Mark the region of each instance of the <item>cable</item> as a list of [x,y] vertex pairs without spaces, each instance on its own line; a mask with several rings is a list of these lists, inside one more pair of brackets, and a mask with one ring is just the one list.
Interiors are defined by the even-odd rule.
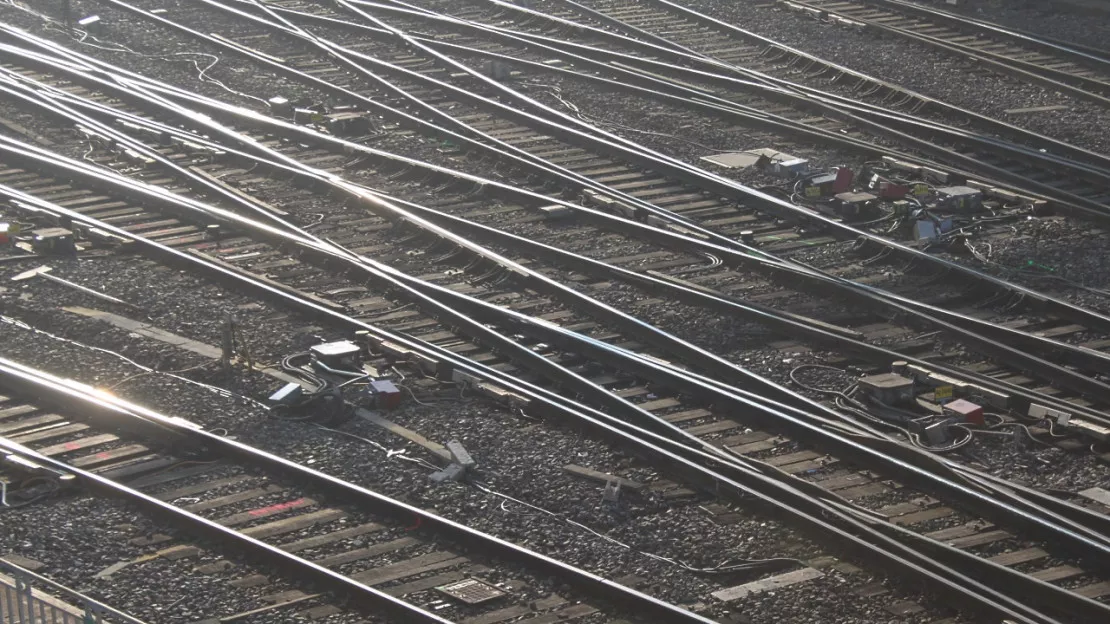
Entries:
[[557,85],[550,85],[533,82],[525,82],[524,84],[538,88],[547,92],[566,107],[577,117],[583,121],[599,126],[606,126],[610,128],[618,128],[630,132],[669,138],[686,143],[707,151],[721,153],[727,153],[735,150],[715,148],[703,144],[674,134],[644,130],[613,122],[606,121],[583,114],[576,105],[568,101],[561,95],[562,91],[561,87]]
[[[12,509],[16,509],[28,506],[38,502],[60,491],[62,487],[58,479],[38,476],[30,478],[20,483],[19,489],[9,490],[7,481],[0,481],[0,506]],[[46,492],[32,494],[28,492],[42,485],[50,485]],[[9,499],[13,497],[23,499],[15,502]]]
[[209,361],[200,364],[182,369],[171,371],[148,371],[135,374],[125,378],[107,387],[108,390],[113,390],[119,386],[132,380],[143,377],[148,375],[160,373],[165,374],[174,375],[204,368],[210,366],[215,362]]
[[[813,369],[828,370],[847,375],[848,373],[842,369],[822,364],[807,364],[796,367],[790,371],[789,378],[796,385],[811,392],[834,396],[834,403],[839,409],[859,416],[871,423],[881,425],[898,431],[916,447],[935,453],[944,453],[956,450],[970,443],[975,433],[969,428],[963,425],[952,424],[948,428],[962,431],[964,435],[952,443],[941,446],[933,446],[923,442],[919,434],[898,424],[872,414],[866,405],[852,397],[858,387],[854,382],[844,389],[836,390],[814,387],[798,380],[797,373],[802,370]],[[887,404],[880,404],[883,408],[900,413],[905,416],[912,422],[917,415]]]
[[0,322],[9,324],[64,343],[113,356],[126,362],[150,374],[164,375],[189,384],[196,385],[224,397],[241,399],[265,410],[270,411],[268,406],[248,396],[238,394],[220,387],[190,379],[170,372],[163,372],[141,364],[119,353],[103,348],[90,345],[66,338],[41,330],[15,318],[0,315]]
[[804,567],[804,563],[796,559],[790,558],[756,559],[743,559],[739,563],[725,562],[710,568],[699,568],[675,559],[636,549],[625,543],[603,534],[583,524],[551,511],[491,489],[487,484],[475,481],[469,481],[470,485],[487,494],[504,499],[500,508],[510,514],[504,506],[507,501],[536,511],[540,515],[551,517],[587,532],[599,538],[617,546],[649,558],[677,566],[694,573],[711,574],[719,574],[741,572],[769,572],[797,566]]
[[319,429],[351,438],[369,445],[385,453],[388,459],[396,458],[416,464],[433,471],[438,471],[439,467],[423,459],[407,456],[405,449],[395,450],[390,450],[376,441],[354,434],[344,431],[316,424],[315,426]]
[[221,61],[220,57],[212,54],[200,52],[183,52],[173,53],[172,56],[183,56],[206,57],[214,60],[202,69],[196,59],[175,59],[159,54],[147,54],[136,51],[118,42],[111,42],[115,47],[90,43],[89,39],[102,43],[106,43],[87,31],[77,28],[66,28],[64,24],[49,16],[35,11],[12,0],[3,0],[5,4],[34,15],[44,22],[44,29],[60,32],[68,36],[79,44],[111,52],[130,54],[144,58],[150,58],[162,60],[169,62],[189,62],[198,70],[198,79],[202,82],[208,82],[216,85],[228,92],[241,97],[248,98],[269,106],[266,100],[250,94],[234,90],[219,80],[207,75],[208,71]]

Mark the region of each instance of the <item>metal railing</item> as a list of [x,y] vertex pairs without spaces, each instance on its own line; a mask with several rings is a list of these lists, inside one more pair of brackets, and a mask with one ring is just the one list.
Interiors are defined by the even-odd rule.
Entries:
[[0,559],[0,624],[146,624],[141,621],[13,563]]

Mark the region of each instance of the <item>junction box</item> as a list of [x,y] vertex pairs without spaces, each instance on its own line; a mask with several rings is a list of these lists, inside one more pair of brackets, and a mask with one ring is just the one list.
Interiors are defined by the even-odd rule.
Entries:
[[376,407],[380,409],[392,409],[397,407],[401,401],[401,394],[398,388],[390,380],[383,380],[370,381],[369,389],[374,397]]
[[980,425],[985,424],[983,408],[979,405],[963,399],[957,399],[944,405],[943,409],[945,414],[949,414],[958,417],[964,422]]
[[866,395],[880,403],[888,405],[896,405],[909,403],[914,400],[914,382],[909,378],[893,373],[884,373],[861,378],[858,382],[860,390]]
[[36,253],[48,255],[72,255],[76,253],[76,247],[73,232],[65,228],[55,227],[32,230],[32,248]]
[[972,212],[980,209],[982,200],[982,191],[966,186],[953,186],[936,189],[938,207],[955,212]]
[[336,342],[324,343],[312,346],[309,350],[314,361],[319,362],[330,368],[347,369],[356,369],[359,362],[361,349],[351,341],[338,341]]

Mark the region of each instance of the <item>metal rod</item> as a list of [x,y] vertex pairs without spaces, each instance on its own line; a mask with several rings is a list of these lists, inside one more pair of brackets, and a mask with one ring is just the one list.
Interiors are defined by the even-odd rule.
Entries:
[[38,276],[80,292],[94,297],[107,302],[135,309],[141,309],[139,306],[109,295],[84,286],[63,278],[58,277],[42,271]]

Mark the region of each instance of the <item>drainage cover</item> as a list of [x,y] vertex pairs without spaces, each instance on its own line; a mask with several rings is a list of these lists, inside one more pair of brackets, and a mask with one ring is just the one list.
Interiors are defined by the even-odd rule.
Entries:
[[504,590],[483,581],[471,578],[462,580],[435,588],[437,591],[468,604],[480,604],[497,598],[507,594]]

